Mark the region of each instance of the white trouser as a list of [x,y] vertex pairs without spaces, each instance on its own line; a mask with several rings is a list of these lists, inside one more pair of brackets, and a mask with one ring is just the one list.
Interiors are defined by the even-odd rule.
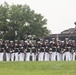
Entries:
[[47,61],[49,61],[49,53],[45,52],[45,56],[44,60]]
[[76,54],[75,51],[72,55],[72,59],[74,62]]
[[0,61],[3,61],[3,54],[5,53],[1,52],[0,53]]
[[52,60],[52,53],[54,52],[50,52],[49,56],[49,60]]
[[36,62],[37,56],[36,52],[34,55],[35,55],[35,58],[34,58]]
[[30,52],[26,52],[26,61],[30,61]]
[[58,51],[57,53],[57,61],[60,61],[61,59],[60,53]]
[[56,61],[56,52],[52,52],[51,62],[52,61]]
[[44,53],[45,52],[40,52],[38,56],[38,61],[43,61]]
[[33,52],[31,55],[32,55],[32,61],[35,61],[36,60],[36,56]]
[[20,53],[19,56],[19,61],[24,61],[24,53]]
[[61,56],[63,58],[60,58],[64,61],[66,56],[66,52],[62,53]]
[[6,53],[6,61],[10,61],[10,53]]
[[70,60],[73,60],[73,53],[70,53]]
[[71,52],[66,52],[66,61],[70,61],[71,60],[70,53]]
[[15,61],[18,61],[18,52],[16,52],[15,55]]
[[14,57],[15,53],[11,53],[11,61],[14,61]]

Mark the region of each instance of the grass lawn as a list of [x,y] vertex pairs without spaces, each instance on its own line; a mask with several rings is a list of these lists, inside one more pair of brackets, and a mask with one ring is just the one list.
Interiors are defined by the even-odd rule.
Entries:
[[4,62],[0,62],[0,75],[76,75],[76,61],[59,61],[61,62],[55,61],[54,62],[50,61],[46,62],[46,61],[41,62],[37,61],[33,62],[34,61],[26,62],[10,62],[2,61]]

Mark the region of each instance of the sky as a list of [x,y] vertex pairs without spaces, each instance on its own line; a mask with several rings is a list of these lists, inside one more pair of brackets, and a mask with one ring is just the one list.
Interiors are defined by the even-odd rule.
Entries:
[[70,28],[74,28],[75,27],[74,22],[76,22],[76,0],[4,0],[0,0],[0,4],[3,4],[4,2],[5,1],[9,4],[11,5],[12,3],[17,4],[24,4],[22,5],[26,4],[29,5],[31,9],[35,11],[35,12],[40,14],[44,16],[47,20],[47,25],[46,25],[49,30],[51,30],[51,33],[54,34],[58,34],[65,30]]

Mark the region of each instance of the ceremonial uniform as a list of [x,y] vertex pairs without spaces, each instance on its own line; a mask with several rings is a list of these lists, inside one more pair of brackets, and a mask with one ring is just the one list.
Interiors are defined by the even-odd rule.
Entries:
[[32,52],[31,54],[32,56],[32,61],[35,61],[36,60],[36,56],[37,48],[36,44],[32,44],[32,50],[31,48]]
[[66,61],[70,61],[71,59],[71,53],[70,55],[71,47],[71,46],[68,42],[66,45]]
[[39,61],[43,61],[44,59],[44,53],[45,47],[42,41],[40,44],[40,49],[39,53],[38,58]]
[[5,43],[5,47],[6,55],[6,61],[10,61],[11,55],[10,54],[9,43]]
[[0,61],[3,61],[3,56],[5,48],[5,46],[1,41],[0,44]]
[[27,46],[26,55],[26,61],[30,61],[30,56],[31,44],[30,42],[27,42]]
[[74,40],[72,42],[72,46],[71,53],[73,62],[75,60],[76,52],[76,44]]
[[64,41],[62,41],[60,46],[61,50],[61,60],[63,60],[64,62],[66,54],[65,53],[65,45]]
[[61,52],[60,44],[57,44],[57,61],[60,61],[61,60],[61,56],[60,52]]
[[24,61],[24,45],[23,44],[19,44],[19,61]]
[[13,41],[10,41],[10,45],[9,46],[11,57],[11,61],[14,61],[15,52],[14,54],[15,51],[14,49],[14,45]]
[[19,49],[19,44],[17,43],[16,42],[14,48],[15,52],[14,50],[15,54],[15,61],[19,61],[18,60],[19,55],[18,57]]
[[49,45],[48,41],[45,45],[45,55],[44,59],[45,61],[49,61],[50,56],[49,55],[49,51],[50,53],[49,49]]
[[54,41],[52,44],[52,56],[51,61],[56,61],[56,57],[57,49],[57,45]]
[[49,55],[51,61],[52,59],[52,49],[53,41],[50,41],[49,44],[49,52],[50,54]]
[[25,41],[24,44],[24,62],[26,60],[26,56],[27,46],[27,41]]
[[40,50],[40,41],[38,41],[37,44],[37,60],[39,60],[39,56]]

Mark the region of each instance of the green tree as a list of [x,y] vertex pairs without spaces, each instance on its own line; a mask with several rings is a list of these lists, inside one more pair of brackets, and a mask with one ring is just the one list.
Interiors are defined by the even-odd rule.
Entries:
[[8,5],[6,2],[2,5],[1,3],[0,8],[0,37],[4,39],[4,35],[3,35],[7,30],[8,32],[8,23],[7,25],[8,21],[7,23],[8,13],[8,8],[9,10]]
[[45,17],[40,14],[34,12],[36,11],[30,9],[30,7],[29,6],[25,4],[26,5],[22,5],[16,4],[18,5],[11,4],[13,5],[8,5],[6,1],[3,5],[1,3],[0,8],[0,31],[4,31],[4,33],[3,38],[6,39],[14,40],[17,39],[26,39],[24,38],[28,35],[36,35],[37,37],[41,37],[49,35],[49,31],[50,32],[47,28],[46,26],[47,24],[47,20],[44,18]]

